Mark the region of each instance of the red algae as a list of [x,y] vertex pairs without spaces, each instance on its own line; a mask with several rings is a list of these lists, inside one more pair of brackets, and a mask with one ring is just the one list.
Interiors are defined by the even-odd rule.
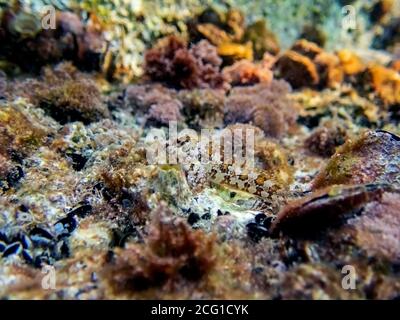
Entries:
[[[374,1],[368,5],[355,0],[350,4],[358,9],[356,31],[332,32],[340,7],[334,2],[320,6],[302,3],[292,9],[289,1],[244,5],[236,1],[205,8],[199,1],[169,1],[167,6],[151,0],[132,6],[122,1],[116,11],[112,4],[72,0],[56,6],[54,27],[49,16],[37,11],[37,4],[18,2],[0,5],[0,298],[7,299],[389,299],[399,298],[400,228],[400,64],[398,7],[390,0]],[[357,275],[355,288],[344,290],[342,266],[353,267]],[[56,287],[51,290],[43,290],[43,271],[56,270]]]

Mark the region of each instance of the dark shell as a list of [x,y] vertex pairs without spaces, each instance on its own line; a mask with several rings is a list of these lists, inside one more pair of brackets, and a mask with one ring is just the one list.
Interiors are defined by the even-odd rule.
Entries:
[[33,258],[31,254],[28,250],[22,250],[22,256],[28,264],[32,264],[34,262]]
[[22,235],[20,238],[20,242],[22,245],[24,249],[28,249],[32,247],[32,242],[30,238],[26,235]]
[[251,222],[246,225],[247,231],[248,236],[254,241],[257,242],[263,238],[269,236],[269,233],[267,229],[263,226],[259,224],[252,222]]
[[5,250],[6,246],[6,244],[4,242],[0,241],[0,252],[3,252]]
[[92,211],[92,206],[89,204],[84,204],[74,209],[68,213],[69,218],[70,217],[77,216],[82,218],[84,217]]
[[77,225],[76,219],[71,216],[67,216],[66,218],[60,219],[57,223],[56,221],[55,226],[59,225],[63,226],[59,228],[61,231],[61,233],[66,233],[68,234],[72,232],[76,229]]
[[0,233],[0,241],[5,242],[3,243],[8,243],[8,238],[5,233],[1,232]]
[[39,227],[35,227],[30,231],[30,235],[31,237],[35,236],[39,236],[43,238],[45,238],[51,240],[53,239],[53,235],[51,233],[44,229]]
[[255,222],[260,225],[261,225],[266,228],[270,228],[272,221],[272,217],[266,216],[266,215],[262,213],[255,215]]
[[275,234],[280,231],[291,234],[305,236],[314,234],[315,231],[323,230],[324,227],[333,226],[339,224],[348,217],[355,214],[356,210],[362,207],[369,202],[380,200],[384,192],[392,189],[391,186],[383,184],[369,184],[365,185],[348,186],[340,185],[336,185],[319,190],[307,196],[288,204],[280,212],[272,225],[272,232]]
[[3,257],[6,257],[11,255],[16,254],[20,251],[21,247],[21,244],[19,243],[14,243],[5,248],[5,249],[3,253]]
[[46,247],[51,244],[54,238],[52,234],[46,230],[39,227],[36,227],[32,229],[30,233],[30,238],[35,245],[43,246]]

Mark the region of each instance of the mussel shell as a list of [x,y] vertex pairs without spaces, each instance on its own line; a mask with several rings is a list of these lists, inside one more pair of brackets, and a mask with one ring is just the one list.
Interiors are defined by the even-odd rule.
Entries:
[[92,207],[90,204],[84,204],[72,210],[68,213],[68,216],[71,217],[77,216],[82,218],[84,217],[91,212],[93,208]]
[[13,243],[6,247],[3,253],[3,257],[7,257],[14,254],[18,254],[21,249],[21,244],[19,243]]
[[30,238],[35,245],[44,246],[46,247],[47,246],[51,244],[54,239],[54,236],[48,231],[40,227],[34,227],[30,232]]
[[51,240],[54,238],[52,234],[48,231],[40,227],[34,227],[30,232],[30,236],[38,236]]
[[0,252],[3,252],[5,250],[6,246],[6,244],[4,242],[0,241]]
[[62,234],[69,234],[73,232],[76,229],[77,225],[77,221],[72,216],[68,216],[62,219],[61,219],[57,222],[55,224],[56,227],[61,225],[63,227],[58,227],[58,229],[62,230],[61,233]]
[[384,192],[393,190],[390,185],[382,184],[369,184],[365,185],[348,186],[340,185],[335,185],[317,191],[305,197],[290,203],[281,210],[276,219],[272,224],[271,231],[274,235],[281,231],[288,234],[305,236],[309,235],[313,235],[315,231],[320,231],[327,227],[336,225],[341,223],[348,217],[354,214],[357,210],[369,202],[380,200]]
[[32,242],[30,238],[26,235],[22,235],[20,238],[20,242],[22,246],[24,249],[28,249],[32,247]]
[[22,249],[22,256],[28,264],[32,264],[34,261],[34,260],[30,252],[29,251],[24,249],[23,251]]

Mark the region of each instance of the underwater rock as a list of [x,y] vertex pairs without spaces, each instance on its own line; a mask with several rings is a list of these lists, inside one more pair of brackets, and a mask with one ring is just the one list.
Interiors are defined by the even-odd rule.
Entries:
[[259,83],[270,83],[273,78],[273,73],[268,65],[263,63],[256,64],[250,61],[246,60],[241,60],[233,64],[233,65],[225,67],[222,71],[223,76],[229,84],[233,86],[242,85],[253,85]]
[[104,49],[104,41],[101,32],[96,32],[85,26],[80,18],[75,14],[71,12],[56,12],[56,29],[42,29],[40,18],[42,17],[25,12],[23,8],[19,8],[15,13],[11,8],[2,15],[2,23],[5,27],[4,41],[0,53],[26,70],[31,71],[39,71],[43,65],[60,62],[63,59],[71,61],[83,69],[88,70],[100,70],[101,64],[101,60]]
[[147,112],[151,106],[160,102],[167,102],[175,99],[176,93],[173,89],[166,88],[160,84],[146,84],[142,85],[138,84],[139,85],[131,85],[127,87],[124,91],[123,96],[124,104],[126,107],[131,109],[135,112]]
[[[365,127],[372,128],[377,126],[380,118],[385,118],[384,110],[369,99],[360,95],[354,88],[345,86],[340,86],[335,88],[327,89],[321,91],[311,90],[305,90],[300,93],[292,95],[295,101],[300,107],[298,122],[306,126],[311,129],[318,127],[320,122],[334,118],[336,122],[340,122],[347,127],[352,127],[354,123],[361,127]],[[336,118],[338,113],[342,116]]]
[[147,119],[157,124],[166,125],[171,121],[179,121],[183,119],[181,112],[183,105],[176,97],[177,94],[174,90],[166,88],[159,84],[152,85],[131,85],[127,87],[124,93],[124,103],[125,107],[131,108],[135,113],[145,115]]
[[310,264],[300,264],[294,267],[293,271],[284,277],[280,292],[281,299],[296,300],[302,299],[307,300],[327,300],[332,298],[351,299],[356,299],[360,294],[355,290],[343,290],[341,283],[342,277],[340,273],[337,269],[320,263],[314,263]]
[[238,60],[245,59],[250,60],[261,60],[266,52],[275,55],[279,52],[280,48],[278,40],[274,33],[267,28],[266,21],[262,19],[256,21],[250,25],[246,26],[244,17],[242,11],[232,8],[225,13],[217,12],[211,9],[205,11],[196,18],[191,20],[188,24],[189,31],[192,41],[197,41],[203,37],[218,47],[218,54],[224,58],[224,62],[229,65]]
[[105,266],[104,276],[110,283],[114,290],[122,291],[126,291],[144,290],[153,287],[160,287],[168,282],[177,280],[181,277],[188,280],[196,281],[205,275],[213,268],[215,259],[213,248],[215,239],[211,236],[205,235],[202,231],[198,230],[193,231],[184,221],[174,217],[163,207],[159,207],[154,213],[155,219],[149,229],[149,233],[148,240],[143,244],[136,245],[134,244],[128,246],[124,249],[116,249],[116,255],[111,263]]
[[[284,77],[288,82],[290,78],[294,78],[290,81],[297,81],[294,86],[297,87],[306,86],[313,87],[318,84],[320,88],[330,87],[334,87],[342,82],[343,78],[343,72],[340,60],[336,55],[326,52],[316,44],[301,38],[300,40],[296,41],[290,50],[279,59],[277,63],[277,70],[279,75]],[[302,77],[294,77],[299,72],[307,78],[303,79],[309,83],[300,83]],[[294,75],[287,74],[291,70]],[[286,67],[285,67],[286,63],[290,64]]]
[[293,88],[298,88],[306,86],[314,86],[318,84],[320,79],[319,78],[318,72],[316,67],[312,60],[306,56],[305,56],[294,51],[287,51],[279,58],[276,64],[278,75],[290,83]]
[[178,98],[183,105],[182,112],[189,126],[196,129],[201,128],[208,128],[223,127],[223,122],[224,112],[223,108],[225,99],[225,93],[223,90],[213,89],[198,89],[194,90],[181,90],[178,94]]
[[44,75],[45,84],[41,83],[37,89],[32,94],[32,100],[36,102],[37,106],[42,108],[55,119],[61,123],[65,123],[73,121],[81,121],[85,123],[96,121],[109,116],[109,111],[101,99],[101,94],[95,82],[91,79],[82,77],[79,73],[69,73],[68,77],[64,78],[65,74],[59,77],[59,72],[52,73],[51,69],[46,69]]
[[372,45],[375,49],[383,49],[390,50],[395,48],[397,43],[399,43],[400,37],[400,19],[399,17],[395,17],[389,21],[385,26],[382,33],[378,34],[375,38]]
[[[57,2],[56,30],[41,30],[38,1],[31,1],[0,4],[0,97],[0,299],[171,299],[398,298],[400,290],[399,269],[399,146],[398,51],[395,47],[398,31],[398,4],[389,13],[383,1],[317,1],[269,0],[247,3],[242,0],[216,1],[207,9],[202,1],[112,1],[72,0]],[[357,10],[357,30],[341,33],[336,27],[345,4],[352,4]],[[42,290],[40,268],[53,264],[57,272],[57,290]],[[357,268],[357,290],[343,290],[341,269],[346,264]],[[367,50],[373,37],[382,49],[385,36],[388,50]],[[167,127],[170,121],[178,121],[178,138]],[[377,13],[378,22],[372,22],[371,12]],[[287,52],[279,55],[280,42]]]
[[182,40],[174,36],[170,36],[162,39],[152,48],[147,51],[145,55],[145,71],[147,76],[154,81],[158,81],[163,82],[173,87],[182,88],[222,88],[224,84],[222,75],[220,73],[219,69],[222,62],[217,53],[216,48],[204,40],[192,46],[188,49],[186,43]]
[[388,183],[394,185],[399,185],[400,159],[399,155],[400,149],[400,138],[393,134],[386,131],[369,131],[365,132],[358,138],[354,140],[349,140],[343,145],[338,148],[326,166],[316,177],[313,182],[313,190],[336,184],[344,184],[349,185],[354,184],[377,183]]
[[52,87],[51,91],[46,91],[48,90],[38,92],[36,97],[39,101],[39,105],[55,119],[62,123],[74,121],[81,121],[85,123],[96,121],[108,116],[108,111],[100,99],[99,91],[95,83],[89,80],[73,80],[71,81],[65,81],[62,85]]
[[7,86],[7,82],[5,73],[4,72],[0,70],[0,100],[5,98],[5,94]]
[[191,41],[196,42],[204,38],[211,42],[214,45],[218,47],[221,45],[230,43],[235,44],[239,44],[243,38],[245,27],[245,18],[242,12],[235,8],[231,8],[225,12],[216,11],[212,8],[208,8],[188,22],[188,27]]
[[327,39],[327,35],[326,34],[320,27],[316,25],[306,24],[303,29],[301,35],[300,33],[299,39],[304,39],[306,40],[314,43],[321,47],[324,47]]
[[152,174],[152,169],[145,166],[145,155],[142,150],[137,150],[134,146],[135,142],[131,141],[117,148],[108,154],[108,157],[104,167],[111,164],[114,170],[110,171],[105,169],[100,171],[100,175],[108,191],[113,195],[123,195],[124,190],[128,190],[139,183],[142,178],[150,178]]
[[255,125],[263,129],[266,135],[274,137],[280,137],[295,123],[297,115],[296,109],[287,96],[290,91],[290,87],[286,82],[274,80],[270,84],[266,83],[256,85],[248,87],[236,87],[232,89],[225,102],[225,123],[247,123],[251,122]]
[[389,14],[392,9],[394,4],[394,0],[378,0],[373,6],[370,13],[370,18],[372,22],[376,22],[381,21]]
[[320,82],[319,85],[323,88],[328,87],[333,88],[337,86],[342,83],[344,77],[343,72],[339,59],[336,55],[324,52],[322,52],[315,57],[314,61],[317,67],[320,78]]
[[227,32],[223,30],[211,23],[205,23],[203,24],[198,24],[196,27],[197,31],[206,39],[211,43],[216,46],[218,46],[224,43],[230,43],[231,41],[231,37]]
[[25,157],[46,142],[47,136],[52,130],[46,128],[36,119],[27,113],[21,105],[17,104],[11,104],[0,107],[0,155],[5,160],[13,160]]
[[339,59],[341,67],[342,68],[345,75],[350,76],[357,74],[365,70],[365,66],[361,59],[354,53],[351,51],[347,49],[342,49],[337,52],[337,56]]
[[149,120],[153,120],[162,124],[167,125],[172,121],[181,121],[183,118],[181,114],[181,110],[182,106],[179,102],[175,101],[170,101],[159,104],[161,103],[151,105],[148,114]]
[[305,144],[306,148],[312,152],[316,154],[324,157],[328,157],[332,156],[335,152],[336,148],[341,145],[345,142],[347,137],[346,130],[342,127],[339,126],[332,123],[327,123],[313,131],[310,136],[306,139]]
[[243,38],[243,42],[248,42],[249,40],[252,44],[254,53],[254,58],[257,60],[261,60],[266,52],[275,55],[279,53],[280,49],[279,42],[277,38],[274,33],[269,30],[266,26],[266,21],[262,20],[259,20],[248,26],[245,31]]
[[13,83],[12,89],[9,85],[8,94],[11,97],[23,96],[35,106],[43,109],[49,115],[62,124],[74,121],[83,121],[85,124],[105,118],[110,117],[109,111],[102,99],[100,90],[94,80],[88,76],[81,73],[70,62],[59,64],[53,68],[47,67],[43,68],[41,77],[38,79],[27,79]]
[[251,42],[247,42],[246,44],[242,44],[230,42],[224,42],[219,45],[218,46],[217,51],[219,55],[223,57],[227,64],[230,64],[237,60],[246,59],[250,61],[254,60],[253,59],[253,53],[252,46]]
[[367,92],[372,90],[383,103],[387,107],[394,105],[398,105],[400,102],[400,74],[397,72],[395,70],[378,65],[371,65],[360,75],[364,87],[363,89]]
[[291,46],[291,50],[296,52],[313,60],[315,57],[323,52],[323,49],[320,47],[315,43],[308,41],[304,39],[299,39],[301,40],[296,41],[292,47]]
[[355,245],[363,249],[370,256],[376,256],[385,258],[393,262],[400,262],[400,195],[398,191],[396,192],[387,192],[383,194],[381,200],[371,202],[365,205],[362,214],[349,220],[343,232],[350,236]]

